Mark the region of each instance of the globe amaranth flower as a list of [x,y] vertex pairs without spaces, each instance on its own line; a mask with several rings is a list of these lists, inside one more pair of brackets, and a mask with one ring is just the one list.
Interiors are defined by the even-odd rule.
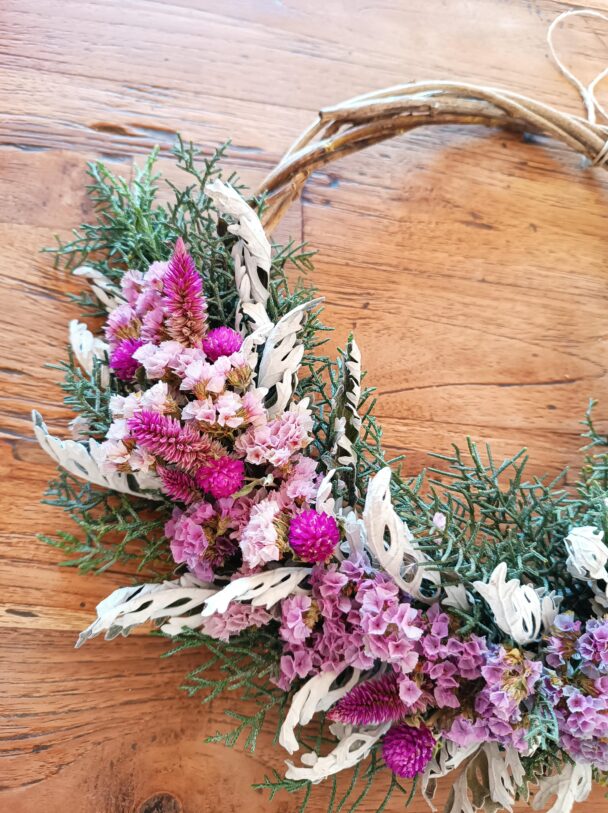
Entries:
[[216,498],[229,497],[242,488],[244,481],[244,464],[242,460],[234,459],[224,455],[218,459],[212,460],[197,470],[195,478],[198,486]]
[[134,354],[143,344],[142,339],[133,338],[129,338],[121,341],[113,350],[110,357],[110,366],[121,380],[128,381],[132,379],[138,369],[141,365],[139,361],[134,358]]
[[321,513],[308,509],[292,518],[289,528],[289,543],[292,549],[303,561],[317,563],[326,560],[334,551],[340,540],[340,532],[335,518],[325,513]]
[[429,729],[423,725],[417,728],[402,723],[391,728],[384,737],[382,745],[382,754],[387,766],[395,775],[405,778],[412,778],[421,773],[432,758],[435,743],[435,739]]
[[226,326],[221,326],[208,332],[203,341],[203,349],[206,355],[211,361],[215,361],[221,356],[229,356],[239,351],[243,343],[241,335],[231,328]]

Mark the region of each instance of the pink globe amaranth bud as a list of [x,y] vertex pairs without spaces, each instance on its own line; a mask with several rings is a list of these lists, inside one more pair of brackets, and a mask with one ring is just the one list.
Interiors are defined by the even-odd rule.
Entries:
[[117,377],[124,381],[131,380],[140,366],[140,362],[133,358],[134,352],[143,345],[143,340],[135,338],[128,338],[121,341],[114,349],[110,358],[110,365]]
[[319,513],[310,509],[303,511],[292,518],[289,527],[289,543],[293,551],[304,561],[311,563],[317,563],[325,561],[334,551],[340,540],[340,531],[335,518],[325,513]]
[[231,496],[242,488],[244,481],[244,461],[225,456],[218,459],[212,460],[197,470],[195,479],[198,486],[217,499]]
[[203,341],[203,349],[209,360],[215,361],[222,356],[229,356],[240,350],[243,340],[240,334],[231,328],[226,326],[222,326],[208,331]]
[[435,740],[430,730],[424,724],[417,728],[401,723],[391,728],[384,737],[382,745],[382,752],[385,763],[395,775],[405,778],[412,778],[423,772],[425,768],[432,758],[435,745]]

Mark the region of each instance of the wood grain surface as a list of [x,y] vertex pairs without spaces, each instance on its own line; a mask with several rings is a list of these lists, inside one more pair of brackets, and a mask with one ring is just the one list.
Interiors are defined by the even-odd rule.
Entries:
[[[4,0],[0,5],[0,341],[1,347],[0,666],[1,721],[0,810],[10,813],[65,813],[297,811],[297,799],[286,797],[272,803],[248,786],[284,758],[265,736],[255,756],[203,744],[204,736],[222,727],[223,704],[202,707],[177,691],[182,675],[197,662],[196,655],[161,661],[164,643],[141,636],[109,643],[94,641],[74,652],[75,631],[88,624],[96,603],[126,577],[119,572],[89,578],[57,565],[59,554],[36,541],[35,533],[69,527],[57,512],[38,503],[53,465],[33,441],[28,413],[39,407],[54,430],[63,431],[70,416],[61,401],[56,372],[43,367],[63,354],[68,320],[78,315],[66,296],[77,284],[54,270],[39,250],[87,216],[84,167],[88,159],[103,158],[124,175],[157,142],[166,156],[178,130],[207,148],[232,137],[228,166],[253,183],[266,173],[319,107],[380,86],[416,79],[460,79],[504,86],[576,113],[581,104],[549,60],[545,39],[548,24],[567,5],[545,0],[155,0]],[[407,470],[415,473],[428,461],[427,450],[442,451],[468,434],[493,444],[497,457],[528,444],[533,472],[554,474],[579,458],[578,423],[591,395],[608,407],[606,360],[608,174],[581,167],[578,157],[557,146],[486,131],[445,128],[424,131],[377,147],[314,176],[283,227],[319,249],[314,280],[326,296],[336,345],[354,328],[375,386],[389,450],[408,453]],[[578,19],[556,36],[568,63],[589,78],[608,60],[608,22]],[[600,813],[608,807],[598,791],[583,809]],[[326,808],[322,790],[310,810],[319,813]],[[409,809],[419,813],[427,808],[417,799]]]

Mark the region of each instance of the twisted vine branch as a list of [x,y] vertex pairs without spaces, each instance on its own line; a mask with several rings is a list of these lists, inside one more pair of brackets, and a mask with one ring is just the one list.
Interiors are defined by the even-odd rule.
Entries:
[[395,86],[363,95],[321,110],[316,121],[300,135],[275,168],[263,181],[256,194],[265,194],[267,206],[262,220],[269,232],[276,226],[291,203],[298,198],[305,183],[311,173],[334,160],[424,125],[451,124],[473,124],[544,135],[561,142],[587,157],[594,164],[603,165],[608,158],[608,127],[592,123],[581,117],[561,112],[550,106],[516,93],[472,84],[441,81],[429,81]]

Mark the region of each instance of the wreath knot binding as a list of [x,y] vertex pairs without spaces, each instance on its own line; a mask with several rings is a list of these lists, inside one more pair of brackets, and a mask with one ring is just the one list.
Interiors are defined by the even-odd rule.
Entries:
[[[186,679],[187,691],[211,700],[225,691],[235,702],[234,728],[211,739],[253,750],[261,730],[276,724],[278,744],[293,756],[284,775],[276,771],[258,787],[303,793],[303,811],[316,784],[328,785],[329,811],[357,808],[375,786],[380,811],[392,796],[413,793],[417,782],[432,808],[435,782],[458,768],[445,813],[509,809],[532,789],[537,810],[555,796],[553,813],[567,813],[590,794],[592,780],[608,782],[608,511],[608,442],[586,414],[587,456],[575,491],[558,482],[526,481],[524,452],[499,464],[472,444],[440,457],[435,474],[407,480],[384,455],[371,390],[363,385],[360,352],[353,337],[335,361],[321,355],[320,301],[311,287],[288,285],[287,268],[310,269],[310,255],[302,245],[271,245],[267,237],[313,171],[340,157],[426,124],[480,124],[553,137],[602,167],[607,159],[608,128],[512,92],[465,83],[431,81],[396,86],[323,109],[261,185],[250,206],[234,176],[224,183],[218,167],[224,148],[208,159],[180,139],[173,153],[189,180],[168,204],[159,201],[154,152],[131,186],[100,164],[89,165],[98,218],[55,249],[58,262],[91,283],[80,301],[85,311],[104,314],[104,331],[96,337],[83,322],[70,324],[70,355],[64,363],[66,401],[76,412],[71,439],[54,438],[36,412],[35,436],[60,468],[48,498],[75,518],[80,532],[47,539],[84,571],[101,571],[118,562],[134,564],[146,582],[118,589],[99,604],[95,621],[80,635],[79,645],[102,633],[109,639],[152,621],[172,642],[172,652],[195,649],[202,662]],[[242,710],[234,698],[240,694],[249,702]]]

